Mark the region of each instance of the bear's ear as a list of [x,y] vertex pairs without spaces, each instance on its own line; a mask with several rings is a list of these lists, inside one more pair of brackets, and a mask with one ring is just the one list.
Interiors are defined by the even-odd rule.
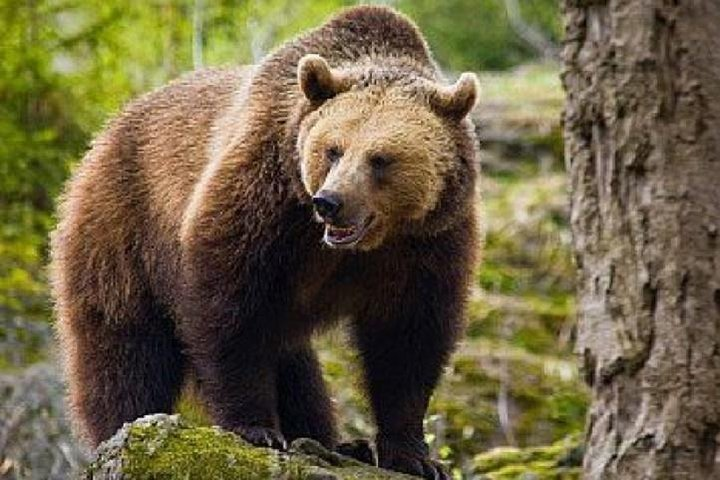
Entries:
[[309,54],[301,58],[298,65],[298,82],[301,90],[308,99],[313,102],[321,102],[331,98],[348,89],[347,83],[343,77],[332,70],[325,59],[321,55]]
[[453,85],[447,86],[435,86],[430,96],[430,101],[433,107],[441,114],[452,118],[461,119],[465,117],[474,107],[478,97],[479,89],[477,78],[474,73],[464,72]]

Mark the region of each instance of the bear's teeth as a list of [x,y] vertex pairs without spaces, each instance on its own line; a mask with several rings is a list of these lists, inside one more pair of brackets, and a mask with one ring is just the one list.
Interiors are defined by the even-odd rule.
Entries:
[[330,234],[334,237],[342,239],[347,237],[353,235],[355,231],[355,227],[339,227],[329,226],[328,230]]

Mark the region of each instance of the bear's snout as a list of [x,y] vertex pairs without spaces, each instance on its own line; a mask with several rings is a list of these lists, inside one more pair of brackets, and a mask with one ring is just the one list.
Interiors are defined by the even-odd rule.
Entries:
[[312,197],[312,202],[318,215],[326,222],[331,222],[336,219],[343,205],[340,197],[337,193],[326,190],[322,190]]

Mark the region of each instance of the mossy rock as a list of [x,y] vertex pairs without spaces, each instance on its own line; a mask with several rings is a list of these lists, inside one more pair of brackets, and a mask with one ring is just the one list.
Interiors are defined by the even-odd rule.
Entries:
[[114,436],[99,447],[95,459],[80,477],[86,480],[133,480],[137,479],[178,480],[194,479],[233,480],[273,479],[292,480],[339,480],[362,479],[377,480],[412,479],[413,477],[380,469],[328,451],[316,442],[308,439],[299,439],[292,443],[288,452],[281,452],[252,446],[235,435],[215,427],[189,425],[177,415],[156,414],[144,417],[126,425]]

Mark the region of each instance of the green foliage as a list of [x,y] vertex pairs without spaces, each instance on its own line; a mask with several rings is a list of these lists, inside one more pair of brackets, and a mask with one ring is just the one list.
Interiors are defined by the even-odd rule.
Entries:
[[[424,32],[438,59],[442,65],[455,70],[506,69],[531,59],[537,54],[514,31],[507,17],[504,0],[398,0],[397,6],[416,20],[420,27]],[[523,0],[519,2],[525,21],[540,31],[549,39],[558,42],[560,35],[560,24],[558,10],[558,2],[554,0]]]
[[52,224],[51,209],[60,184],[67,175],[70,160],[78,155],[82,134],[74,119],[64,110],[70,99],[64,89],[62,77],[52,69],[52,53],[45,46],[59,42],[54,29],[44,25],[45,12],[22,3],[11,8],[6,0],[0,13],[0,51],[5,52],[0,67],[0,216],[0,313],[4,310],[7,316],[19,311],[31,316],[46,315],[44,279],[42,268],[47,233]]
[[475,475],[484,480],[515,480],[519,479],[548,480],[578,480],[580,476],[580,468],[582,457],[582,447],[577,436],[570,436],[551,445],[521,449],[509,447],[500,447],[478,455],[473,459],[473,470]]

